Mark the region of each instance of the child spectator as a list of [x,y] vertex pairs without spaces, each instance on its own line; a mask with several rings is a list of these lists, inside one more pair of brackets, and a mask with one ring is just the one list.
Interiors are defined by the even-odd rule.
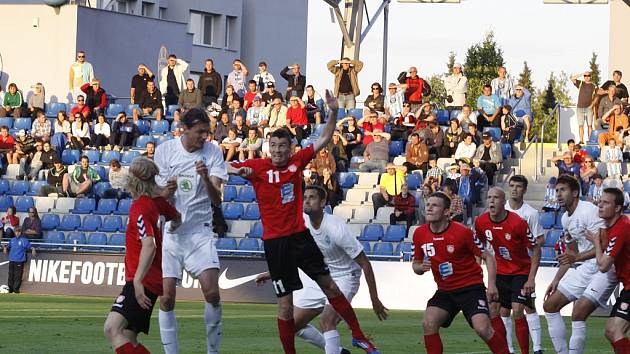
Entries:
[[437,162],[436,157],[435,155],[430,155],[429,158],[429,169],[427,172],[427,179],[431,178],[432,176],[437,182],[438,186],[442,184],[442,179],[444,172],[442,169],[437,166]]
[[459,172],[459,167],[458,165],[454,163],[455,164],[451,164],[447,170],[445,183],[447,183],[450,181],[452,181],[457,185],[461,176]]
[[24,267],[27,258],[26,253],[27,249],[31,249],[32,255],[34,258],[36,256],[36,252],[27,238],[23,236],[21,227],[17,226],[15,229],[15,237],[10,240],[8,244],[4,246],[4,253],[9,255],[9,262],[8,279],[9,293],[20,293],[20,288],[22,280]]
[[15,234],[14,229],[19,226],[19,218],[16,214],[16,209],[13,205],[7,208],[6,215],[0,219],[0,223],[2,224],[2,228],[0,230],[0,237],[12,238]]
[[601,199],[604,190],[603,179],[601,175],[597,174],[593,176],[594,184],[590,186],[590,188],[588,192],[588,200],[592,202],[593,204],[597,205]]
[[623,154],[619,146],[616,145],[616,139],[608,139],[608,148],[605,154],[605,159],[607,170],[608,177],[615,179],[621,179],[621,162],[623,159]]

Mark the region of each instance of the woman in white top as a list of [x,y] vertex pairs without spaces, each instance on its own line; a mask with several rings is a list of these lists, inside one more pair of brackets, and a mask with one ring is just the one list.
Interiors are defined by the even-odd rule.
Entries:
[[465,161],[466,163],[470,164],[474,155],[476,151],[476,145],[473,141],[472,135],[467,133],[464,137],[464,140],[458,144],[454,157],[457,160]]
[[72,125],[72,140],[74,146],[83,148],[90,145],[90,135],[89,124],[83,121],[83,118],[76,118],[75,116],[75,121]]
[[68,119],[67,113],[63,111],[59,111],[57,115],[57,118],[54,124],[54,134],[63,134],[65,137],[67,133],[71,133],[71,125]]
[[94,142],[93,146],[97,148],[102,148],[108,145],[111,131],[111,127],[107,122],[103,113],[99,113],[97,120],[97,122],[94,126]]

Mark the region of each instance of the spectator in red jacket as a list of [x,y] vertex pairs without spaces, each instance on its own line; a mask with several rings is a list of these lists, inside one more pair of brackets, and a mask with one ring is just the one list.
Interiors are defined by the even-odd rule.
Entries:
[[86,120],[89,119],[91,112],[90,107],[87,106],[85,102],[85,95],[78,95],[76,101],[77,99],[77,105],[76,105],[72,108],[70,112],[70,116],[75,117],[76,113],[80,113]]
[[410,194],[408,188],[407,184],[403,184],[401,188],[401,194],[393,197],[394,212],[390,216],[390,224],[395,225],[399,221],[406,221],[407,235],[411,226],[415,220],[415,206],[416,200],[414,195]]
[[87,83],[81,86],[81,90],[86,94],[85,100],[86,104],[90,109],[92,113],[90,117],[89,122],[93,121],[99,113],[104,113],[107,105],[107,95],[104,89],[100,87],[100,80],[94,79],[88,85]]
[[0,166],[2,165],[6,156],[6,161],[12,161],[12,154],[14,150],[15,144],[15,140],[12,135],[9,134],[9,128],[6,126],[2,126],[0,129]]
[[401,87],[405,89],[405,98],[406,102],[411,103],[411,111],[413,112],[417,111],[422,103],[422,99],[424,95],[430,95],[431,91],[430,85],[423,79],[417,75],[418,72],[416,67],[411,67],[407,72],[403,72],[399,75],[398,79],[401,84]]
[[19,218],[16,214],[16,209],[13,205],[7,208],[6,215],[0,219],[0,223],[2,227],[0,227],[0,236],[8,238],[12,238],[14,235],[14,228],[19,226]]
[[299,143],[310,135],[310,126],[308,121],[306,108],[304,102],[300,98],[296,96],[292,96],[289,101],[290,104],[287,110],[286,117],[287,127],[291,134],[296,138]]

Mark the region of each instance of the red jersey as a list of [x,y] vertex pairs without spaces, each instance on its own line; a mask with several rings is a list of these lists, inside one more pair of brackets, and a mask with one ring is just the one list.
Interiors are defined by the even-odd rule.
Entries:
[[623,214],[616,222],[615,224],[608,228],[608,245],[604,252],[607,256],[614,257],[614,263],[617,276],[620,282],[622,282],[624,286],[624,290],[630,290],[630,235],[627,233],[630,228],[630,220]]
[[475,232],[477,237],[485,243],[489,242],[494,250],[497,266],[497,274],[502,275],[529,275],[531,266],[531,261],[528,250],[536,244],[536,239],[529,230],[527,222],[514,212],[508,211],[507,216],[503,221],[496,223],[491,220],[488,212],[481,215],[475,220]]
[[380,123],[377,123],[373,125],[371,123],[367,122],[363,122],[362,126],[364,135],[363,138],[362,143],[365,147],[366,146],[373,141],[373,137],[374,136],[365,134],[365,132],[371,132],[375,129],[379,129],[384,132],[384,125]]
[[146,196],[142,196],[134,201],[130,206],[126,236],[125,273],[125,281],[133,281],[138,266],[142,244],[142,240],[146,237],[154,237],[156,245],[156,251],[151,265],[142,282],[145,288],[154,294],[158,295],[162,295],[162,270],[161,266],[162,244],[162,236],[158,224],[161,215],[164,215],[167,221],[173,219],[177,214],[176,209],[172,206],[162,197],[151,198]]
[[417,103],[421,103],[423,96],[423,92],[425,84],[424,80],[418,76],[415,78],[407,77],[406,81],[407,87],[405,91],[405,97],[408,102]]
[[298,125],[309,125],[308,121],[306,108],[300,107],[294,108],[290,106],[287,110],[286,117],[287,124]]
[[89,115],[90,111],[90,108],[86,105],[82,106],[84,107],[79,107],[78,105],[72,108],[70,113],[73,117],[76,113],[80,113],[84,116]]
[[476,238],[471,230],[460,223],[452,221],[444,232],[437,234],[432,232],[428,223],[415,230],[413,237],[414,249],[414,260],[422,261],[426,255],[431,263],[431,269],[439,290],[452,291],[474,285],[483,284],[483,272],[475,257],[480,257],[483,250],[483,243]]
[[314,157],[314,148],[312,144],[298,152],[291,157],[285,167],[279,168],[273,165],[270,158],[260,159],[252,159],[241,162],[231,163],[235,168],[248,167],[253,168],[253,173],[246,178],[253,184],[259,206],[263,228],[263,240],[273,239],[290,236],[306,229],[303,218],[303,204],[302,185],[303,177],[302,173],[305,167]]
[[243,96],[244,110],[246,111],[252,106],[254,98],[259,94],[257,92],[253,92],[249,91]]
[[5,137],[0,136],[0,149],[5,149],[10,150],[8,149],[13,149],[15,145],[15,140],[12,135],[7,135],[6,139]]

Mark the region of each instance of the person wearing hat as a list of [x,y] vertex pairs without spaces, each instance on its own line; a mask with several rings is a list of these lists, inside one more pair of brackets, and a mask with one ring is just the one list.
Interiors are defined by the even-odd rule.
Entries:
[[482,144],[477,149],[475,157],[480,160],[480,167],[486,174],[488,179],[488,183],[490,186],[494,185],[494,176],[498,169],[498,165],[503,161],[502,153],[497,143],[493,142],[490,134],[484,133],[482,136]]
[[389,133],[384,133],[379,129],[375,129],[372,133],[373,141],[367,145],[363,154],[365,162],[360,165],[358,169],[362,172],[385,172],[389,156]]
[[372,195],[372,199],[374,210],[374,217],[376,218],[378,209],[383,206],[388,205],[393,205],[394,198],[402,193],[402,188],[406,183],[403,170],[405,168],[401,166],[400,167],[396,166],[392,163],[387,163],[386,166],[385,172],[381,174],[380,178],[379,187],[380,193],[376,193]]
[[23,275],[24,268],[27,258],[26,252],[30,249],[32,257],[35,257],[37,253],[35,249],[26,237],[22,234],[22,227],[16,226],[14,229],[15,233],[15,237],[10,240],[8,244],[4,246],[3,250],[5,254],[9,253],[8,281],[9,293],[20,293],[20,289]]
[[385,115],[388,119],[397,115],[403,110],[403,105],[405,101],[405,88],[395,83],[389,83],[388,87],[388,91],[386,95],[385,94],[384,107]]
[[267,82],[265,86],[265,90],[262,94],[262,99],[266,106],[270,105],[274,99],[278,98],[283,102],[284,100],[282,96],[279,92],[275,90],[275,83],[273,82]]
[[474,192],[475,185],[471,177],[471,166],[467,163],[461,163],[460,168],[460,175],[457,194],[461,199],[466,208],[466,215],[468,220],[472,220],[473,214]]
[[[584,124],[586,121],[587,127],[588,136],[589,138],[593,128],[594,118],[592,104],[597,90],[597,86],[591,82],[591,72],[587,70],[587,72],[576,74],[571,77],[571,80],[578,90],[578,96],[576,113],[579,129],[580,144],[584,145]],[[579,77],[583,77],[583,80],[578,80]]]
[[250,128],[259,130],[259,135],[262,135],[263,133],[262,129],[267,126],[268,122],[267,116],[264,114],[265,108],[262,103],[262,99],[259,94],[253,98],[253,102],[251,107],[247,110],[246,121],[247,124]]
[[445,183],[449,183],[447,182],[452,181],[456,184],[460,183],[459,182],[459,177],[460,179],[461,175],[459,172],[459,166],[457,163],[453,163],[447,168],[447,172],[445,178]]
[[352,60],[347,57],[345,57],[340,60],[332,60],[327,63],[327,68],[335,77],[334,93],[338,100],[339,108],[342,108],[346,110],[354,109],[356,106],[356,97],[360,94],[360,90],[358,80],[358,73],[362,70],[364,63],[359,60]]
[[81,90],[86,96],[85,98],[86,104],[90,109],[91,113],[89,122],[90,121],[94,120],[99,113],[104,112],[108,104],[106,91],[100,86],[100,80],[96,79],[92,79],[91,82],[85,84],[81,86]]
[[452,74],[444,79],[444,83],[446,94],[445,104],[448,110],[453,110],[461,109],[466,102],[466,93],[468,88],[467,79],[463,73],[463,69],[461,63],[455,63],[452,69]]
[[253,79],[256,83],[259,90],[262,91],[267,87],[269,87],[268,84],[271,83],[275,84],[275,79],[272,74],[268,72],[266,62],[261,61],[258,66],[259,72],[255,75],[254,75]]
[[515,86],[515,91],[508,101],[508,103],[512,108],[513,115],[517,118],[519,124],[525,127],[525,142],[529,142],[530,133],[533,120],[533,115],[531,105],[531,92],[527,88],[520,84]]

